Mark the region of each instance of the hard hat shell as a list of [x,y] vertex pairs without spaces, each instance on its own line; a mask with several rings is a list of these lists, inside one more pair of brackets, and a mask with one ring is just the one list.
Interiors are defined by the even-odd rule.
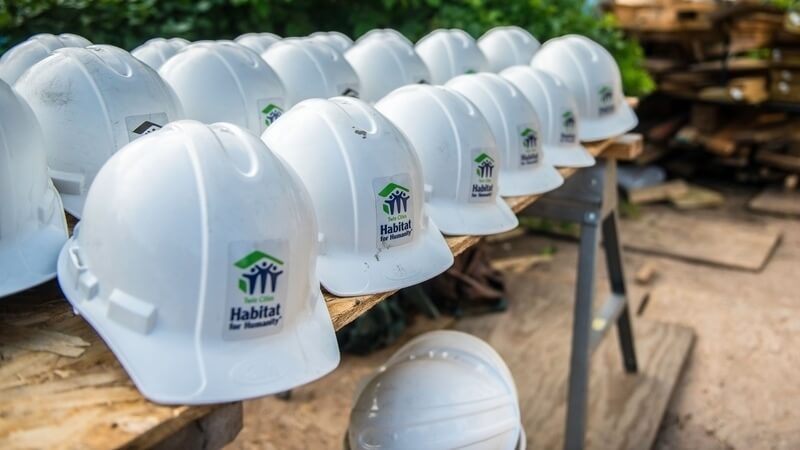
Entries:
[[66,47],[86,47],[93,44],[81,36],[73,34],[66,34],[54,35],[45,33],[35,35],[6,51],[0,58],[0,79],[12,86],[22,74],[33,65],[49,56],[55,50]]
[[511,67],[501,72],[500,76],[508,80],[518,88],[532,105],[540,120],[542,127],[545,162],[558,167],[586,167],[594,165],[595,161],[593,156],[580,144],[579,139],[582,122],[577,112],[577,108],[571,92],[560,79],[547,72],[527,66],[520,65]]
[[516,393],[503,371],[494,367],[494,358],[485,359],[484,349],[476,353],[464,345],[428,346],[410,343],[413,348],[404,347],[373,375],[359,392],[351,413],[348,439],[351,449],[472,449],[511,450],[516,449],[521,437],[520,414]]
[[414,43],[399,31],[389,28],[384,28],[382,29],[378,28],[370,30],[361,36],[356,40],[356,44],[364,41],[370,39],[378,38],[383,39],[393,39],[405,44],[410,47],[414,48]]
[[327,98],[343,95],[358,97],[360,90],[359,80],[353,69],[340,53],[336,51],[329,46],[302,39],[283,39],[274,44],[265,52],[260,55],[277,74],[283,82],[287,92],[287,105],[291,107],[303,100],[311,98]]
[[312,41],[321,42],[330,46],[340,53],[343,54],[353,46],[354,44],[353,40],[348,36],[343,33],[336,31],[317,31],[308,36]]
[[295,170],[309,191],[320,223],[321,251],[318,266],[319,279],[325,288],[336,295],[360,295],[390,291],[417,284],[443,272],[453,264],[453,256],[444,238],[425,213],[421,164],[409,141],[391,122],[362,100],[346,97],[327,99],[309,99],[297,105],[263,135],[262,139]]
[[182,102],[187,118],[209,123],[225,121],[244,128],[258,136],[281,115],[287,106],[286,91],[281,81],[269,66],[253,51],[232,41],[204,41],[191,44],[182,50],[161,67],[159,73],[174,90]]
[[169,59],[185,47],[191,43],[187,40],[182,38],[171,38],[167,39],[159,37],[148,40],[143,44],[131,51],[132,55],[155,70],[159,70],[162,65]]
[[368,39],[358,43],[345,53],[345,57],[355,71],[360,81],[361,89],[361,98],[370,102],[375,102],[393,90],[404,85],[419,83],[430,83],[430,75],[427,68],[412,46],[408,46],[397,39]]
[[443,84],[457,75],[487,71],[489,67],[486,58],[473,38],[463,30],[457,29],[438,29],[421,38],[416,45],[416,51],[425,63],[430,72],[433,84]]
[[492,73],[460,75],[450,80],[445,86],[462,94],[476,106],[486,119],[493,133],[499,150],[502,154],[502,165],[499,180],[499,195],[504,196],[515,196],[539,194],[552,190],[563,184],[563,178],[553,166],[544,162],[541,140],[541,128],[539,118],[528,101],[516,87],[504,78]]
[[285,391],[323,376],[338,365],[339,354],[332,324],[322,297],[315,273],[317,226],[310,200],[300,180],[256,136],[232,124],[205,125],[194,121],[178,121],[121,149],[100,171],[87,199],[85,214],[76,233],[65,245],[58,260],[58,280],[68,300],[104,339],[146,398],[166,404],[197,404],[235,401]]
[[596,141],[621,135],[633,129],[639,123],[636,115],[625,99],[622,89],[622,83],[619,69],[613,57],[604,47],[588,38],[577,35],[568,35],[547,41],[533,59],[531,63],[533,67],[548,71],[559,77],[573,94],[578,106],[578,114],[582,120],[579,136],[582,141]]
[[477,44],[487,59],[489,70],[493,72],[499,72],[506,68],[516,65],[529,64],[532,58],[541,45],[527,30],[517,26],[500,26],[491,29],[478,39]]
[[281,40],[281,37],[275,34],[267,32],[262,32],[258,33],[247,33],[240,36],[235,39],[237,43],[246,47],[258,53],[259,55],[265,51],[273,44]]
[[56,272],[56,262],[59,251],[67,238],[67,228],[61,201],[56,190],[48,176],[42,132],[31,109],[8,84],[0,80],[0,162],[0,212],[0,297],[12,294],[36,285],[53,278]]
[[395,90],[376,104],[376,108],[387,117],[408,136],[422,163],[429,214],[443,233],[453,235],[486,235],[510,230],[519,225],[516,216],[498,194],[496,184],[502,156],[497,150],[495,139],[485,118],[472,103],[460,94],[447,88],[427,85],[410,85]]
[[167,124],[182,117],[183,111],[175,94],[154,70],[124,50],[109,45],[95,45],[84,48],[62,48],[32,67],[15,84],[16,89],[32,108],[44,133],[50,174],[61,195],[65,209],[80,219],[87,192],[96,174],[111,155],[126,144]]

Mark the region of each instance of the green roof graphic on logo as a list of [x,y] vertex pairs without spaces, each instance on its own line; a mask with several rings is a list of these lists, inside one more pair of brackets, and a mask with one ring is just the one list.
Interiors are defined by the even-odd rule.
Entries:
[[521,136],[527,136],[534,132],[533,131],[533,130],[529,128],[525,128],[521,133]]
[[490,162],[494,162],[493,158],[485,153],[482,153],[476,157],[474,161],[479,164],[486,160]]
[[[285,263],[279,259],[260,251],[256,250],[247,255],[233,264],[238,268],[244,270],[264,259],[268,260],[279,265],[283,265]],[[238,288],[243,292],[247,293],[247,282],[243,279],[238,279]]]
[[468,69],[463,73],[468,74],[473,74],[477,73],[476,70],[472,69]]
[[262,111],[263,114],[267,115],[274,111],[282,113],[283,112],[281,108],[274,104],[268,104]]
[[[381,197],[386,198],[390,196],[391,194],[396,192],[401,193],[408,193],[410,190],[398,184],[391,182],[384,187],[378,194]],[[382,210],[388,215],[394,214],[389,204],[385,202],[382,205]],[[400,210],[398,207],[398,213]],[[390,202],[388,199],[387,202]]]
[[605,84],[603,87],[602,85],[598,91],[598,93],[602,95],[609,94],[613,91],[611,89],[609,86],[605,86]]

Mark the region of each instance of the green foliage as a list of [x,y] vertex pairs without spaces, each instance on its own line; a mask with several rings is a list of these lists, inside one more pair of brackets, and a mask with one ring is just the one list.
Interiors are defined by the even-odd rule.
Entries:
[[79,34],[97,43],[107,43],[130,49],[150,38],[158,36],[179,36],[191,40],[232,38],[247,31],[271,31],[283,36],[305,35],[317,30],[338,30],[355,37],[373,28],[394,27],[414,41],[438,27],[462,28],[476,37],[494,26],[514,24],[528,29],[541,41],[567,33],[581,33],[599,42],[613,53],[621,66],[626,92],[630,95],[641,95],[653,89],[653,82],[641,68],[642,50],[635,42],[625,40],[610,16],[586,11],[583,0],[379,0],[345,2],[341,0],[102,0],[0,0],[0,52],[35,33],[48,32],[52,33],[71,32]]

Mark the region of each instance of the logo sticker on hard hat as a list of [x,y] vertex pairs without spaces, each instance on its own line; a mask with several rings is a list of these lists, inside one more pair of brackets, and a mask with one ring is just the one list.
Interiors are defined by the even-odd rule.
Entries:
[[516,128],[518,128],[519,136],[521,143],[521,147],[519,165],[523,167],[539,163],[540,146],[538,133],[532,128],[525,125],[521,125]]
[[494,158],[487,152],[481,149],[475,149],[472,153],[472,162],[471,187],[469,199],[470,202],[486,202],[492,200],[496,177],[495,162]]
[[576,140],[576,135],[575,131],[576,125],[576,119],[573,112],[571,110],[567,110],[562,113],[562,131],[560,135],[560,143],[574,143]]
[[607,85],[602,85],[598,90],[598,97],[599,101],[598,114],[601,116],[610,114],[614,113],[615,109],[615,105],[613,99],[613,91],[611,87]]
[[157,131],[169,122],[166,113],[156,113],[152,114],[146,114],[129,116],[125,119],[129,142],[131,142],[140,137]]
[[278,119],[284,112],[277,103],[277,99],[261,99],[257,101],[257,107],[259,108],[261,120],[260,127],[261,125],[261,131],[263,131]]
[[231,340],[257,337],[275,333],[281,329],[283,322],[282,317],[288,282],[288,265],[282,255],[288,254],[285,241],[234,242],[229,245],[229,271],[227,293],[227,300],[223,338]]
[[411,181],[409,174],[399,174],[394,176],[378,178],[373,180],[373,188],[375,193],[377,221],[377,243],[379,248],[387,248],[411,242],[414,229],[414,210],[413,206],[414,194],[410,189]]

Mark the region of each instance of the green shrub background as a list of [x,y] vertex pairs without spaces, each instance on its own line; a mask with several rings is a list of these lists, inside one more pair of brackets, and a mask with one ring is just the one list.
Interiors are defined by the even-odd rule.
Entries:
[[130,50],[150,38],[178,36],[192,40],[233,38],[245,32],[268,31],[284,36],[302,36],[318,30],[337,30],[356,38],[372,28],[389,27],[397,29],[415,41],[431,30],[442,27],[462,28],[477,38],[493,26],[513,24],[527,29],[542,42],[552,37],[568,33],[580,33],[598,41],[612,52],[621,66],[626,93],[630,95],[641,95],[653,89],[653,81],[641,67],[642,51],[637,43],[625,40],[610,16],[599,14],[579,0],[377,0],[363,1],[309,0],[179,0],[167,1],[145,0],[0,0],[0,52],[36,33],[76,32],[95,43],[113,44]]

